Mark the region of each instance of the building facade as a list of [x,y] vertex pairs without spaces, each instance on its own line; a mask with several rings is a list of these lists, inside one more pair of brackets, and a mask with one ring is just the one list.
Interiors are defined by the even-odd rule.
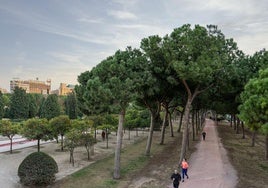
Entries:
[[14,78],[14,79],[10,81],[10,92],[12,93],[14,91],[15,87],[18,87],[24,89],[26,92],[27,93],[47,94],[50,94],[51,88],[51,80],[49,79],[46,81],[39,81],[39,80],[37,77],[36,80],[26,80],[28,81],[17,79],[19,78]]
[[72,85],[68,84],[68,85],[64,83],[60,83],[59,94],[60,95],[68,95],[68,94],[73,92],[74,91],[74,87],[76,86]]
[[4,94],[9,92],[5,89],[3,88],[2,88],[0,88],[1,93]]

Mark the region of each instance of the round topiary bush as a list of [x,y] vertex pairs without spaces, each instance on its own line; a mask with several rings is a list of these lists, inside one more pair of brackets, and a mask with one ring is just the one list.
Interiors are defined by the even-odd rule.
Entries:
[[20,178],[21,183],[25,185],[46,185],[50,184],[56,179],[55,175],[58,171],[58,167],[56,161],[50,156],[42,152],[35,152],[29,155],[23,160],[18,169],[18,175]]

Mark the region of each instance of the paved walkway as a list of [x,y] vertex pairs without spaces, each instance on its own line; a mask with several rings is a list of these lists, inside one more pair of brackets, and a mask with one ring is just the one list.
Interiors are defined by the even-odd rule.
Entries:
[[[13,151],[24,148],[33,146],[37,146],[37,140],[29,140],[20,136],[21,135],[15,135],[12,142],[12,149]],[[6,137],[0,136],[0,153],[5,152],[11,151],[10,150],[10,140]],[[50,143],[52,141],[42,141],[41,139],[40,144]]]
[[204,131],[207,133],[205,141],[201,140],[197,145],[197,150],[191,156],[189,160],[189,167],[188,171],[189,179],[186,179],[185,182],[181,182],[179,188],[235,188],[237,181],[237,177],[236,172],[229,162],[226,151],[222,145],[219,138],[214,121],[207,119],[205,123]]

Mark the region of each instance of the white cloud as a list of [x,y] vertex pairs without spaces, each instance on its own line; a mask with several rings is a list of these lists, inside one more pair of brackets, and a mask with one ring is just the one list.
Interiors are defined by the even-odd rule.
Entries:
[[108,14],[112,16],[117,19],[126,20],[136,20],[137,18],[137,16],[130,12],[124,11],[119,11],[112,10],[108,11]]
[[103,19],[99,18],[95,19],[84,17],[80,17],[82,18],[76,19],[80,22],[91,23],[97,23],[98,24],[103,23]]

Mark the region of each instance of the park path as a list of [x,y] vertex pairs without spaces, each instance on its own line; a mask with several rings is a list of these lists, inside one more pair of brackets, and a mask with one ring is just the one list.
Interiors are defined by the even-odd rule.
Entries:
[[183,182],[181,182],[179,188],[235,188],[237,181],[237,177],[235,169],[233,168],[228,159],[226,151],[223,146],[218,135],[216,127],[215,122],[209,119],[206,119],[204,130],[207,133],[205,141],[201,140],[197,145],[197,150],[193,153],[188,161],[190,166],[188,170],[189,179],[187,179]]

